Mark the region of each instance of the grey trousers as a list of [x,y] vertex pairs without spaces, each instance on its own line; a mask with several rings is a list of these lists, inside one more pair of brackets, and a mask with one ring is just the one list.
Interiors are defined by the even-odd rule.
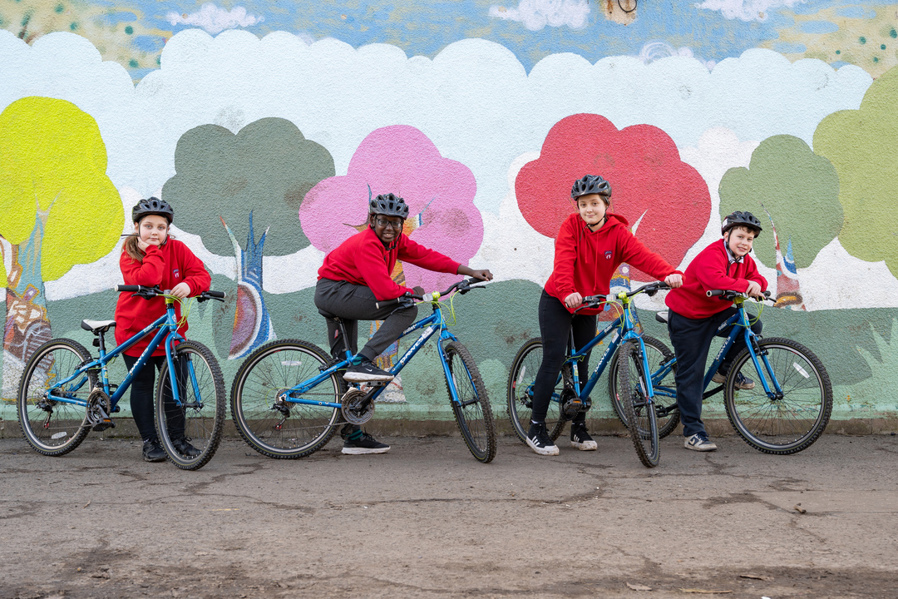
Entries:
[[[343,281],[335,281],[323,278],[318,280],[314,297],[315,306],[340,318],[344,323],[353,355],[357,354],[358,320],[383,320],[381,327],[377,330],[360,352],[362,356],[372,361],[390,345],[398,339],[403,331],[417,319],[417,306],[398,308],[395,303],[378,309],[375,305],[377,301],[370,288],[362,285],[356,285]],[[336,322],[330,318],[326,318],[331,355],[339,356],[346,350]]]

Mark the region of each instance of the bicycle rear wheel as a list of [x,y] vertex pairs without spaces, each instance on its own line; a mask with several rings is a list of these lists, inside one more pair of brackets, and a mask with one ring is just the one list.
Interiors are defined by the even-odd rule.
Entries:
[[624,343],[619,349],[618,388],[623,395],[622,404],[627,421],[631,439],[641,462],[647,467],[657,467],[660,457],[659,435],[653,403],[647,402],[646,385],[642,357],[639,345],[636,341],[631,340]]
[[[791,454],[804,450],[815,442],[826,428],[831,414],[833,401],[831,383],[824,366],[813,352],[798,342],[783,338],[765,338],[758,342],[762,354],[766,354],[769,371],[762,365],[762,372],[757,372],[747,347],[736,357],[728,375],[725,392],[725,406],[728,417],[735,430],[749,445],[762,452],[774,454]],[[761,383],[762,375],[773,390],[772,373],[782,390],[782,397],[770,398],[765,392]],[[739,373],[754,381],[754,389],[735,389],[735,382]]]
[[[179,468],[185,470],[196,470],[204,466],[214,455],[220,442],[226,416],[226,397],[222,373],[216,359],[210,350],[203,345],[194,341],[185,341],[178,344],[173,358],[180,401],[180,406],[172,399],[168,361],[164,362],[159,375],[156,392],[156,424],[159,440],[169,460]],[[181,450],[191,445],[199,454],[182,453]]]
[[[676,401],[676,384],[675,380],[676,366],[675,362],[669,372],[662,365],[673,358],[673,353],[662,341],[650,336],[643,336],[654,392],[654,399],[659,438],[664,438],[674,431],[680,419]],[[609,363],[609,393],[614,411],[621,422],[627,427],[627,422],[618,388],[618,371],[621,352],[617,351]],[[661,372],[666,372],[662,377]]]
[[[18,392],[17,407],[19,422],[24,438],[36,452],[49,456],[60,456],[72,451],[82,442],[90,430],[86,423],[88,398],[97,381],[96,373],[86,372],[61,387],[55,387],[62,381],[76,374],[80,366],[92,359],[88,350],[76,341],[60,338],[50,340],[37,348],[25,365]],[[47,394],[52,389],[55,396],[84,402],[84,406],[47,399]]]
[[[447,381],[447,388],[457,424],[470,451],[479,462],[488,463],[496,456],[496,440],[492,412],[486,389],[476,364],[465,346],[458,342],[453,341],[446,344],[444,351],[452,379],[452,385]],[[453,394],[453,385],[457,393],[457,399]]]
[[[291,387],[319,375],[332,358],[315,345],[303,341],[290,339],[275,341],[262,345],[250,354],[240,367],[232,385],[230,402],[232,417],[240,434],[250,447],[267,457],[283,459],[293,459],[308,456],[322,447],[333,437],[340,418],[340,410],[332,407],[293,403],[286,400],[282,395]],[[322,402],[339,403],[346,387],[339,373],[335,373],[304,394],[302,398]]]
[[[541,338],[535,338],[526,342],[519,350],[513,361],[507,386],[507,411],[515,434],[522,442],[526,442],[527,434],[530,426],[532,414],[532,388],[543,357]],[[565,421],[562,416],[560,400],[564,387],[563,377],[559,374],[549,405],[546,423],[548,433],[553,442],[557,439],[564,427]]]

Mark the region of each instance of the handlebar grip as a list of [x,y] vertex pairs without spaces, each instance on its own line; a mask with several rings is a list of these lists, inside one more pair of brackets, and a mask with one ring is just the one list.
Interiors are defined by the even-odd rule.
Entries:
[[375,302],[375,308],[379,309],[390,306],[396,304],[400,303],[401,295],[399,298],[395,298],[390,300],[379,301]]
[[114,289],[117,292],[137,292],[142,288],[138,285],[116,285]]
[[209,297],[219,299],[223,299],[227,296],[225,292],[217,291],[210,291],[205,291],[205,295]]
[[717,290],[708,290],[706,293],[707,297],[711,297],[722,296],[726,295],[727,291],[725,290],[715,289]]

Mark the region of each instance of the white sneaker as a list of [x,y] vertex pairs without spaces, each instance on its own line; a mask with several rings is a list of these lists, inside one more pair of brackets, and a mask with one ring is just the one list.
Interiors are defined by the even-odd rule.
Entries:
[[696,433],[685,440],[685,448],[696,451],[705,452],[713,451],[717,450],[717,446],[709,440],[705,433]]
[[540,455],[549,456],[559,455],[559,449],[551,440],[548,435],[545,423],[539,424],[531,423],[528,433],[526,441],[529,447],[535,452]]
[[597,444],[588,433],[585,424],[575,425],[577,424],[572,424],[571,431],[571,446],[582,451],[593,451],[597,449]]

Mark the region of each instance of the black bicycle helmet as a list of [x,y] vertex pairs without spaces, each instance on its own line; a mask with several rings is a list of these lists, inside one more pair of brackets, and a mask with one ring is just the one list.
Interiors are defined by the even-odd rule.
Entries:
[[571,196],[574,200],[581,196],[591,194],[598,194],[603,196],[607,200],[611,195],[611,186],[605,179],[600,176],[592,175],[585,175],[584,177],[576,181],[572,187]]
[[396,196],[391,193],[378,195],[370,201],[369,208],[369,214],[373,215],[377,214],[387,216],[397,216],[403,219],[408,218],[409,208],[403,198]]
[[166,202],[155,197],[151,197],[147,199],[142,199],[132,208],[132,219],[134,223],[138,222],[144,217],[148,215],[159,215],[165,217],[169,224],[172,224],[174,214],[172,207]]
[[725,234],[729,230],[737,226],[742,226],[754,231],[756,237],[761,233],[762,229],[760,221],[752,214],[746,211],[735,211],[723,219],[721,230],[721,234]]

